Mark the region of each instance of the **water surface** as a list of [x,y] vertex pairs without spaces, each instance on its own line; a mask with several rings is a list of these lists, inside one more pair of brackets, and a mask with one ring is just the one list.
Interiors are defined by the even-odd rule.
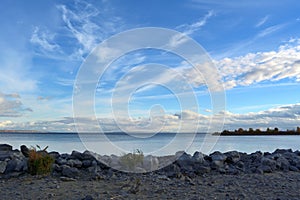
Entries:
[[[99,134],[92,134],[80,135],[85,142],[85,144],[83,144],[78,134],[62,133],[58,134],[30,133],[0,133],[0,143],[7,143],[11,145],[15,148],[19,148],[23,144],[30,146],[38,145],[42,147],[49,146],[48,151],[57,151],[61,153],[69,153],[73,150],[81,151],[82,153],[85,149],[96,151],[100,154],[114,154],[119,155],[125,152],[129,152],[138,149],[142,150],[144,154],[165,155],[172,153],[173,154],[180,150],[184,150],[190,153],[200,150],[206,134],[197,134],[194,139],[192,134],[183,134],[177,135],[178,141],[172,145],[168,151],[161,150],[174,139],[176,134],[166,133],[165,134],[161,133],[149,138],[135,138],[122,133],[113,133],[107,134],[107,137],[110,142],[109,144],[97,136]],[[258,150],[263,152],[267,151],[271,152],[278,148],[282,148],[286,149],[290,148],[294,150],[300,149],[300,136],[220,136],[216,143],[210,143],[210,140],[206,141],[208,146],[212,147],[209,151],[207,150],[201,151],[207,154],[217,150],[223,152],[234,150],[250,153]],[[113,151],[108,147],[112,144],[119,147],[120,151]],[[185,147],[192,138],[192,142],[187,149]]]

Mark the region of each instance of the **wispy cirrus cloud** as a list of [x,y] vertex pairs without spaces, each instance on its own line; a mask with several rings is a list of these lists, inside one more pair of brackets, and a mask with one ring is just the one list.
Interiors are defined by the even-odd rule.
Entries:
[[190,35],[202,28],[204,26],[205,26],[208,20],[215,15],[215,12],[212,10],[210,10],[205,16],[201,18],[197,21],[191,24],[183,24],[177,27],[176,28],[176,29],[181,30],[184,34],[189,35]]
[[287,25],[285,24],[280,24],[276,25],[268,27],[265,29],[261,31],[256,35],[255,39],[256,39],[267,36],[285,27]]
[[255,26],[256,28],[260,27],[265,24],[268,20],[270,16],[268,15],[266,15],[266,16],[260,19]]
[[176,35],[171,38],[168,45],[171,47],[176,47],[186,42],[186,37],[184,36],[188,35],[188,36],[193,34],[197,31],[201,29],[202,27],[206,25],[206,24],[209,19],[210,18],[215,15],[214,11],[212,10],[210,10],[204,17],[197,21],[191,24],[183,24],[176,27],[176,29],[182,32],[182,34],[178,34]]
[[220,54],[216,56],[220,58],[228,57],[232,57],[237,54],[238,54],[248,48],[255,44],[260,40],[271,37],[274,33],[275,34],[281,30],[282,30],[289,24],[287,23],[281,23],[283,24],[278,24],[264,28],[264,29],[259,31],[253,36],[249,37],[249,38],[236,43],[237,44],[232,44],[229,49],[224,50],[224,52]]
[[105,39],[122,29],[122,23],[120,18],[115,16],[108,3],[104,2],[101,3],[101,7],[97,7],[88,2],[75,0],[73,4],[62,4],[56,5],[56,8],[62,16],[59,16],[62,21],[60,30],[56,32],[51,31],[43,27],[37,26],[34,29],[31,36],[30,41],[35,47],[35,52],[39,55],[57,60],[64,60],[67,58],[71,60],[80,61],[98,44]]
[[60,85],[61,86],[69,86],[69,87],[74,85],[75,80],[73,79],[61,78],[57,78],[56,83]]
[[103,5],[103,9],[100,10],[91,4],[86,2],[76,1],[72,7],[65,5],[57,5],[57,7],[61,12],[63,21],[65,25],[66,31],[70,33],[70,37],[74,38],[78,44],[73,53],[73,57],[80,56],[86,56],[97,44],[105,39],[114,33],[121,28],[121,19],[111,14],[111,11],[106,5],[104,1]]
[[55,36],[55,34],[49,33],[45,31],[41,31],[39,27],[35,27],[30,40],[31,43],[39,47],[39,50],[43,52],[44,53],[50,53],[54,51],[60,51],[60,46],[54,42]]
[[187,4],[190,6],[197,9],[209,9],[214,8],[220,10],[235,10],[248,9],[246,10],[252,9],[265,8],[265,6],[272,7],[279,7],[286,4],[285,2],[278,1],[270,3],[268,0],[262,0],[258,2],[245,0],[234,0],[230,1],[218,0],[210,1],[212,0],[192,0]]

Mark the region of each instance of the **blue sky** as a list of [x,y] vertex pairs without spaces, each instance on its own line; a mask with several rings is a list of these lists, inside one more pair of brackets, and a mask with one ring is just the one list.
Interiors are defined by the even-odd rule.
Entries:
[[[206,86],[201,78],[180,58],[173,54],[150,49],[128,53],[114,62],[99,81],[95,95],[95,112],[103,129],[107,131],[119,130],[112,114],[110,106],[111,96],[117,82],[129,74],[130,70],[141,69],[149,63],[158,63],[177,69],[192,84],[197,96],[199,107],[180,109],[180,105],[170,90],[163,87],[146,85],[132,94],[129,104],[131,119],[121,119],[122,126],[129,131],[133,131],[131,121],[141,124],[149,124],[149,112],[155,115],[152,122],[154,127],[159,121],[164,123],[164,131],[175,131],[180,120],[184,117],[186,126],[199,122],[199,131],[206,130],[211,116],[225,114],[224,128],[229,129],[253,127],[257,128],[278,127],[282,129],[292,129],[300,125],[300,4],[297,0],[277,1],[263,0],[259,1],[237,0],[229,1],[215,0],[157,1],[118,0],[88,1],[56,1],[44,0],[14,1],[4,0],[0,9],[0,50],[0,129],[29,129],[55,131],[74,131],[72,100],[74,83],[81,65],[93,49],[103,41],[113,35],[133,28],[152,27],[160,27],[176,30],[190,37],[200,44],[208,53],[219,72],[226,93],[226,109],[219,113],[212,112],[211,100]],[[177,83],[170,74],[162,70],[151,73],[159,73],[161,78],[170,85]],[[152,76],[139,72],[144,81]],[[90,121],[87,117],[84,121],[88,125]],[[224,123],[221,116],[218,123]],[[96,127],[86,127],[91,131]]]

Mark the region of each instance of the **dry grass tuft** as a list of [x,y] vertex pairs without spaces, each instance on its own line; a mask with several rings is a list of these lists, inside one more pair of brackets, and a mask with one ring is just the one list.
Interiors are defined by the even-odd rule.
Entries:
[[31,147],[29,151],[28,169],[30,174],[35,175],[45,175],[50,174],[52,169],[52,165],[54,162],[54,158],[53,158],[48,154],[46,150],[47,150],[48,146],[42,150],[41,149],[37,144],[38,151],[35,147]]

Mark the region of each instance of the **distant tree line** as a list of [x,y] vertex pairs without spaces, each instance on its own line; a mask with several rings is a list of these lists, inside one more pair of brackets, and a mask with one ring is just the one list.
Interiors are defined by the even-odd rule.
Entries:
[[296,130],[291,130],[287,129],[286,131],[279,130],[279,128],[275,127],[274,129],[270,128],[268,128],[265,130],[256,129],[250,128],[248,130],[246,129],[240,128],[233,131],[225,130],[223,132],[219,133],[214,133],[217,135],[254,135],[300,135],[300,127],[297,127]]

